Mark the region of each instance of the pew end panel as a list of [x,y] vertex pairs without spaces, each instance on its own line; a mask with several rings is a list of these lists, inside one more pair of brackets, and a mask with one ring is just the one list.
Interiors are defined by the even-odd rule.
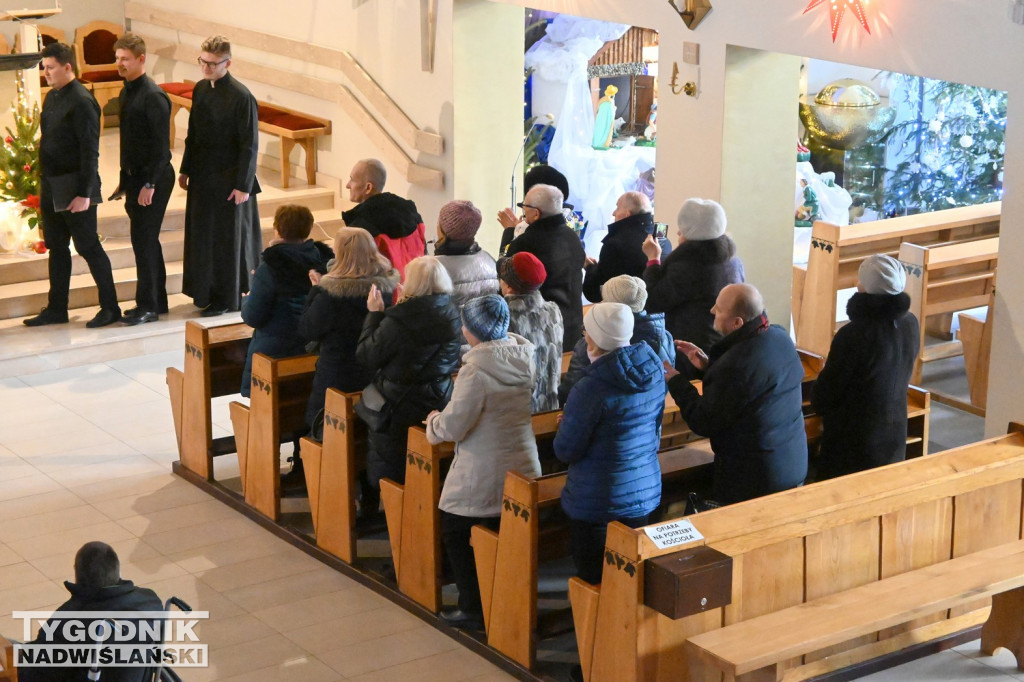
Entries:
[[250,407],[238,401],[232,401],[229,405],[229,412],[236,441],[238,445],[236,454],[238,461],[241,487],[244,496],[247,479],[246,475],[248,462],[248,438]]
[[317,519],[316,536],[318,546],[351,564],[357,559],[356,500],[358,495],[357,472],[365,466],[366,428],[353,409],[360,398],[360,393],[345,393],[336,389],[328,389],[325,396],[323,441],[319,478],[316,485],[320,492],[317,501]]
[[975,315],[964,312],[958,313],[959,337],[963,350],[971,404],[983,410],[987,407],[988,380],[991,351],[992,331],[994,307],[990,304],[984,321]]
[[182,418],[184,383],[184,373],[180,370],[174,367],[167,367],[165,376],[168,388],[177,445],[180,457],[182,447]]
[[318,535],[319,523],[319,506],[323,449],[320,443],[307,436],[300,439],[300,453],[303,463],[304,473],[314,531],[314,535]]

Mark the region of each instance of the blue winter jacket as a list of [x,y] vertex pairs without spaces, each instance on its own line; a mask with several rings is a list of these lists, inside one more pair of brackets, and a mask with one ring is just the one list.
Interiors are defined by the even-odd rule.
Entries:
[[[630,343],[645,341],[653,349],[660,359],[674,366],[676,359],[676,353],[672,335],[666,330],[664,313],[651,314],[643,311],[634,314],[634,330]],[[590,365],[585,337],[581,337],[575,345],[568,369],[559,384],[558,394],[560,403],[564,405],[571,390],[583,375],[586,368]]]
[[590,365],[569,395],[554,443],[555,456],[569,464],[567,480],[561,496],[562,507],[570,518],[595,523],[606,523],[616,519],[634,518],[650,514],[661,501],[661,472],[658,457],[661,417],[666,392],[662,362],[647,343],[638,343],[609,353]]

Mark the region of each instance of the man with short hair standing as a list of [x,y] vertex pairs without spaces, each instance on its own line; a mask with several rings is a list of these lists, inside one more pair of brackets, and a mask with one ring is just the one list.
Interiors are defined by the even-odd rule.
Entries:
[[120,95],[120,156],[121,166],[119,187],[111,198],[125,197],[125,208],[131,222],[130,233],[137,269],[136,307],[126,311],[122,321],[130,326],[157,320],[160,314],[168,311],[165,268],[159,235],[167,204],[173,188],[174,178],[168,135],[171,105],[168,96],[145,72],[147,52],[143,38],[127,32],[114,43],[117,72],[126,80]]
[[603,238],[599,259],[586,258],[586,272],[583,284],[583,293],[590,302],[602,301],[601,286],[609,280],[620,275],[642,276],[648,260],[641,247],[649,234],[653,236],[655,229],[652,208],[649,198],[640,192],[629,191],[619,197],[612,215],[615,221],[608,225],[608,234]]
[[193,298],[195,305],[204,309],[201,316],[210,317],[241,309],[241,295],[249,291],[252,273],[257,265],[262,247],[261,227],[255,195],[261,191],[256,177],[258,125],[257,103],[251,92],[228,73],[231,62],[231,44],[224,36],[214,36],[203,42],[198,60],[204,78],[194,88],[184,154],[179,171],[178,184],[187,191],[183,292]]
[[582,295],[583,269],[586,255],[578,236],[567,224],[562,211],[564,197],[559,189],[550,185],[539,184],[530,188],[520,206],[528,226],[524,232],[510,243],[506,252],[506,258],[521,252],[529,252],[538,258],[544,266],[547,276],[539,291],[544,299],[555,303],[562,313],[563,327],[562,352],[572,350],[583,331]]
[[85,326],[92,328],[105,326],[121,320],[121,314],[109,260],[98,237],[96,205],[101,201],[98,153],[100,126],[100,111],[95,99],[77,79],[74,72],[72,47],[62,42],[56,42],[45,47],[41,53],[44,77],[52,88],[44,102],[40,119],[41,135],[39,153],[41,173],[40,207],[45,243],[49,251],[49,292],[47,305],[37,316],[25,319],[24,324],[31,326],[67,323],[72,258],[69,245],[73,239],[76,250],[86,261],[99,290],[100,311]]

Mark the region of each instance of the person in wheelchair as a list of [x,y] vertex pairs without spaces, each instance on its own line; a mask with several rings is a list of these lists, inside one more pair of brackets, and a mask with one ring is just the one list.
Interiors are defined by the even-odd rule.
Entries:
[[[65,581],[65,586],[71,594],[70,598],[57,609],[48,621],[45,629],[41,628],[33,644],[66,644],[70,646],[81,646],[82,642],[70,642],[61,625],[61,612],[164,611],[164,605],[153,590],[134,585],[132,581],[121,579],[119,560],[115,550],[104,542],[94,541],[82,546],[76,554],[74,564],[75,582]],[[69,682],[89,679],[89,666],[71,667],[44,667],[18,666],[18,682]],[[152,676],[152,671],[143,667],[105,667],[102,672],[102,682],[142,682]],[[156,643],[140,637],[136,643]],[[87,627],[91,620],[79,619]],[[46,631],[52,632],[52,636],[47,638]]]

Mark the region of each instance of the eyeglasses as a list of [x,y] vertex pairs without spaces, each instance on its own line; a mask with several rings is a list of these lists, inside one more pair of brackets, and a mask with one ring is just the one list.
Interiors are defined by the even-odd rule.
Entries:
[[222,60],[214,62],[207,61],[201,58],[197,58],[197,64],[203,67],[213,68],[222,64],[226,63],[231,58],[226,58]]
[[524,203],[521,202],[516,204],[518,208],[530,208],[536,210],[540,210],[538,207]]

